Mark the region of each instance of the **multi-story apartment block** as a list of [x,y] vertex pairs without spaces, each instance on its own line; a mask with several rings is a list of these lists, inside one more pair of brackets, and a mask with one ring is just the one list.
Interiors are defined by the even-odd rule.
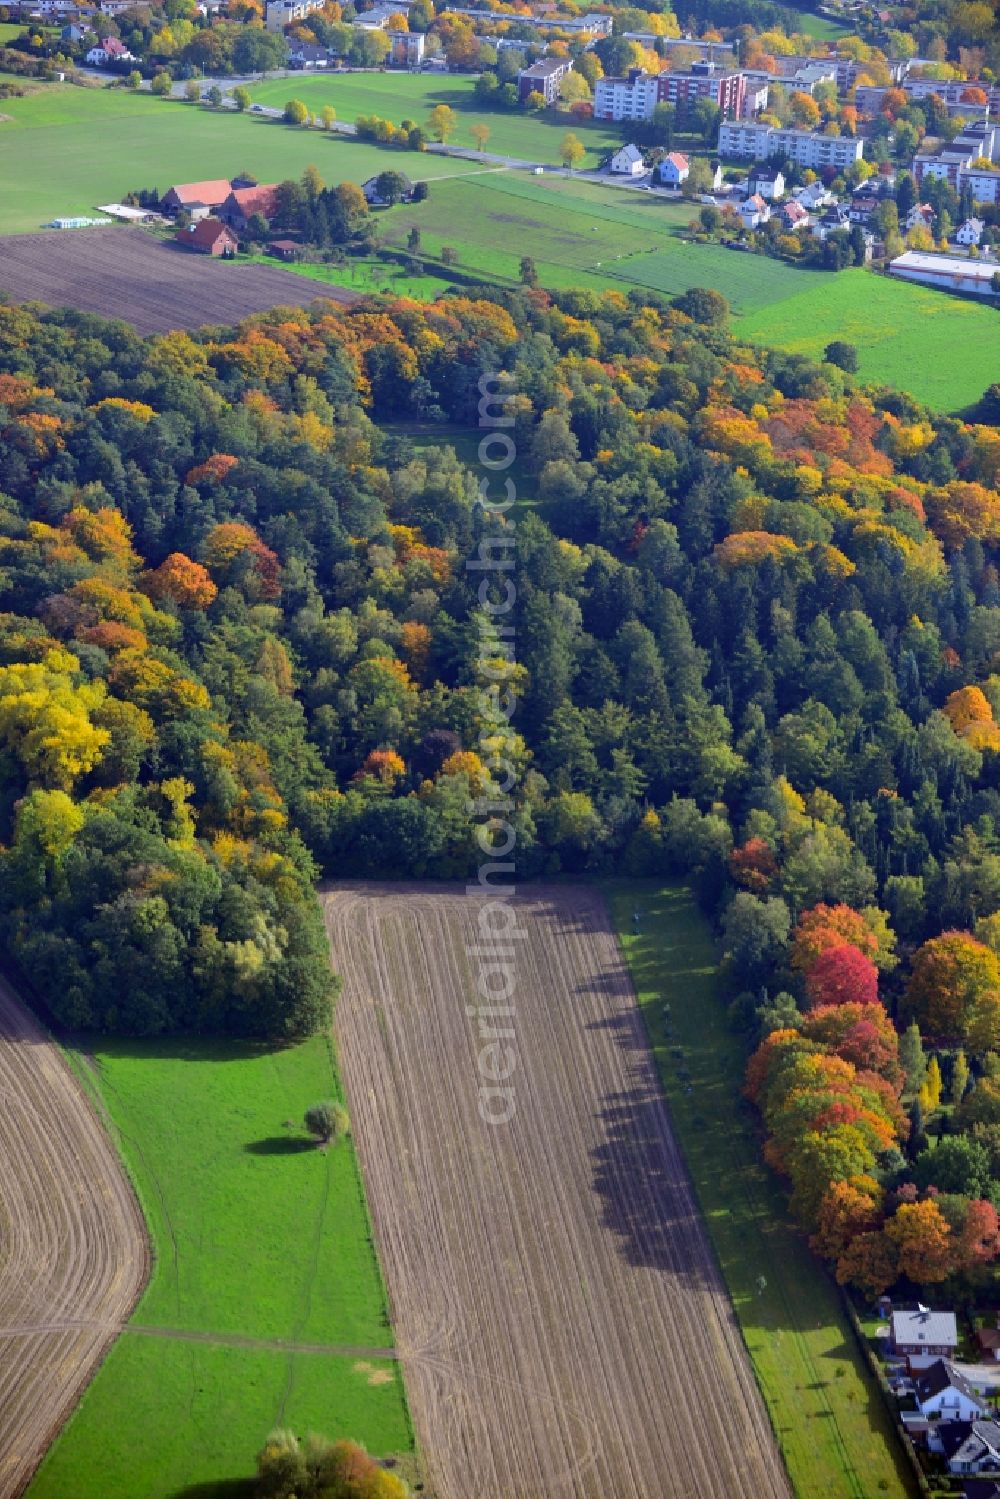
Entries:
[[818,170],[829,165],[839,171],[860,160],[863,154],[863,142],[859,139],[842,136],[829,136],[810,132],[784,129],[747,122],[723,122],[720,127],[718,150],[721,157],[763,160],[780,155],[803,166]]
[[559,95],[559,86],[562,79],[572,68],[572,60],[567,58],[553,57],[546,57],[518,73],[518,91],[519,99],[523,104],[533,92],[543,95],[546,105],[554,103]]
[[657,87],[658,79],[639,69],[633,69],[624,77],[607,76],[598,79],[595,85],[594,119],[617,121],[649,119],[658,100]]
[[661,73],[657,79],[657,102],[672,103],[682,115],[699,98],[707,98],[719,106],[726,118],[734,118],[743,115],[747,81],[742,73],[717,71],[713,63],[705,61],[693,64],[689,73]]
[[944,178],[958,192],[968,185],[975,200],[984,203],[1000,203],[1000,169],[973,165],[982,159],[994,163],[1000,162],[1000,128],[985,121],[977,121],[966,125],[952,141],[935,153],[920,153],[913,159],[912,172],[919,186],[927,177]]
[[608,13],[589,13],[577,17],[538,14],[526,15],[495,11],[486,8],[454,7],[453,14],[500,23],[508,23],[513,20],[522,21],[537,29],[548,29],[589,34],[597,36],[608,36],[612,35],[613,17]]
[[745,107],[746,84],[743,73],[717,72],[711,63],[696,64],[688,73],[663,73],[655,77],[639,69],[632,69],[626,77],[606,77],[598,80],[595,87],[594,114],[595,119],[619,121],[649,119],[658,103],[670,103],[683,115],[699,98],[710,98],[728,118],[740,115]]

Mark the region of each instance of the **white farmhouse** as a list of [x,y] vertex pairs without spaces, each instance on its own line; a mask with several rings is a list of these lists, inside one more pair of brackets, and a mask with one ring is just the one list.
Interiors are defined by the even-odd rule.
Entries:
[[744,226],[749,229],[754,229],[769,220],[771,211],[769,206],[759,194],[753,194],[741,204],[738,211]]
[[610,162],[610,171],[615,174],[633,176],[643,175],[644,170],[643,153],[637,145],[629,143],[613,155]]
[[955,243],[965,246],[976,246],[980,244],[985,225],[983,220],[975,217],[970,217],[961,224],[954,234]]

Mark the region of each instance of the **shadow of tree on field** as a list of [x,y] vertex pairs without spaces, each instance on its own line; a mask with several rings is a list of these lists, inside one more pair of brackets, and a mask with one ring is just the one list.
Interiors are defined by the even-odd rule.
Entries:
[[192,1485],[173,1492],[168,1499],[253,1499],[255,1485],[253,1479],[247,1478],[219,1480]]
[[598,1102],[597,1114],[606,1139],[592,1151],[594,1189],[602,1200],[602,1222],[617,1236],[621,1253],[632,1264],[665,1270],[696,1290],[717,1285],[703,1223],[686,1168],[671,1129],[668,1111],[652,1063],[642,1019],[637,1010],[631,1010],[591,1023],[587,1029],[609,1031],[627,1056],[628,1090],[606,1094]]
[[243,1148],[245,1153],[261,1156],[274,1156],[298,1154],[317,1150],[316,1140],[304,1137],[270,1136],[245,1144]]

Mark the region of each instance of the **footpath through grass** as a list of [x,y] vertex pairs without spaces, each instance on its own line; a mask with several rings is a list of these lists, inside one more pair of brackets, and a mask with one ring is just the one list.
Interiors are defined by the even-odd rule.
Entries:
[[[92,1058],[71,1057],[108,1119],[137,1188],[154,1246],[155,1262],[149,1288],[29,1490],[34,1499],[173,1499],[197,1484],[204,1499],[251,1472],[255,1453],[274,1425],[357,1438],[377,1455],[412,1451],[412,1436],[398,1366],[371,1351],[391,1346],[392,1338],[356,1160],[349,1141],[323,1152],[305,1139],[300,1119],[309,1104],[338,1093],[328,1041],[320,1037],[278,1053],[215,1042],[100,1042]],[[336,1351],[289,1351],[288,1342]]]
[[360,115],[377,115],[398,125],[406,118],[423,127],[431,110],[441,103],[450,106],[456,114],[456,128],[448,144],[470,148],[477,145],[471,133],[474,124],[486,125],[490,133],[484,148],[489,153],[541,163],[558,164],[562,142],[568,130],[576,134],[588,151],[582,165],[593,167],[622,144],[622,128],[597,122],[576,120],[567,113],[538,115],[484,107],[474,94],[475,80],[472,76],[446,76],[388,71],[306,76],[268,80],[252,86],[253,101],[280,108],[291,98],[299,98],[316,114],[327,104],[333,106],[340,121],[351,123]]
[[[626,955],[672,1115],[750,1355],[799,1499],[899,1499],[912,1493],[909,1475],[878,1391],[861,1363],[835,1287],[788,1221],[781,1187],[760,1162],[750,1108],[741,1099],[744,1058],[741,1040],[727,1027],[724,1002],[716,984],[716,957],[710,931],[686,889],[647,882],[614,881],[607,887],[613,918]],[[690,1096],[677,1076],[681,1064],[691,1073]],[[633,912],[640,911],[639,934],[633,932]]]

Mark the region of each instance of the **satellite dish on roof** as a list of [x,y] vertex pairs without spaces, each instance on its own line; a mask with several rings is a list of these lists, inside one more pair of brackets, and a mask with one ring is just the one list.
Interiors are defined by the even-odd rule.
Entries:
[[920,1303],[917,1303],[917,1312],[923,1315],[929,1314],[930,1308]]

